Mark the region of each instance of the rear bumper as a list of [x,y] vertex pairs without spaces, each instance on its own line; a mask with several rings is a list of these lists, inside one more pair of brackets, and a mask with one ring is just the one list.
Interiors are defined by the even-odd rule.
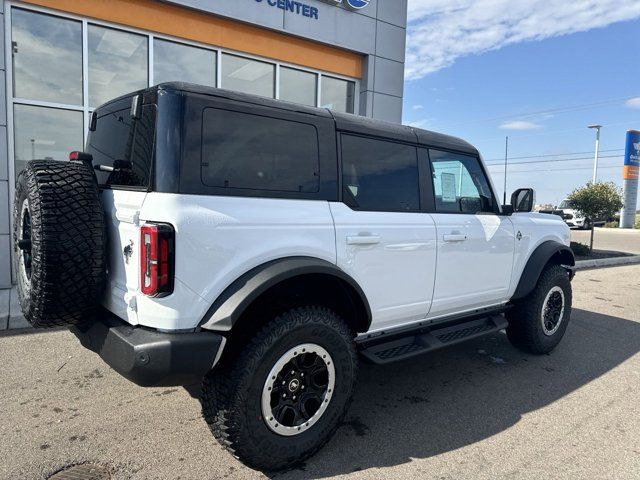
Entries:
[[213,366],[224,345],[224,337],[216,333],[204,331],[191,333],[163,333],[142,327],[134,327],[105,311],[102,317],[88,325],[72,327],[72,331],[79,339],[83,346],[99,354],[105,362],[124,377],[138,385],[147,387],[160,386],[178,386],[189,385],[200,382],[204,376]]

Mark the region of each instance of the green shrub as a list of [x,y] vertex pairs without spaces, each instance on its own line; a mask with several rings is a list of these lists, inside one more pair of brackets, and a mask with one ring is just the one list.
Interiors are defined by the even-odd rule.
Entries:
[[609,221],[611,222],[607,222],[602,226],[605,228],[619,228],[619,222],[617,221]]
[[640,229],[640,215],[638,215],[637,217],[636,215],[636,220],[634,228],[636,229]]
[[571,242],[570,247],[575,255],[578,256],[586,256],[590,253],[589,246],[581,243],[575,242]]

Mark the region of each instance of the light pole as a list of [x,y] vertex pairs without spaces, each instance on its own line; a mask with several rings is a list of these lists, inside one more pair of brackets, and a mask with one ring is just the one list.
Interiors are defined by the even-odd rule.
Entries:
[[597,177],[597,171],[599,154],[599,150],[600,132],[602,125],[595,124],[587,126],[590,129],[595,129],[596,131],[595,151],[594,164],[593,176],[592,183],[596,183]]

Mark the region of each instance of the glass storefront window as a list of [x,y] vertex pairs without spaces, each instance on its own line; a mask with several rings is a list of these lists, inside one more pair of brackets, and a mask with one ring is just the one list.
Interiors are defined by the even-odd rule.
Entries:
[[322,81],[322,90],[321,95],[322,107],[331,109],[339,112],[354,113],[355,82],[343,80],[331,77],[323,76]]
[[275,94],[275,65],[269,63],[227,54],[223,54],[222,59],[222,83],[221,88],[268,97],[274,98]]
[[83,112],[26,105],[14,105],[14,135],[16,170],[16,176],[29,160],[50,158],[58,160],[67,160],[70,152],[83,149]]
[[200,48],[158,39],[154,39],[154,84],[173,81],[179,81],[211,86],[216,86],[216,52]]
[[82,105],[82,22],[13,8],[11,21],[12,25],[13,97],[27,99],[75,105]]
[[148,87],[148,36],[140,35],[94,25],[89,25],[88,32],[89,101],[90,107],[96,107],[116,97]]
[[[20,171],[28,160],[42,158],[67,159],[69,151],[83,149],[83,120],[85,113],[114,98],[147,87],[149,83],[149,65],[153,70],[154,84],[176,80],[215,87],[220,74],[218,87],[274,98],[276,91],[276,77],[279,77],[279,98],[299,104],[314,106],[317,102],[320,80],[322,105],[338,111],[354,113],[355,82],[281,65],[277,76],[276,63],[200,47],[129,31],[124,27],[112,28],[65,17],[56,12],[46,13],[31,10],[26,5],[9,8],[12,49],[10,103],[14,113],[13,131],[16,172]],[[149,58],[149,43],[153,40],[153,58]],[[83,57],[83,40],[86,48],[87,55]]]
[[305,105],[313,106],[317,106],[317,74],[286,67],[280,67],[280,83],[279,98],[285,100]]

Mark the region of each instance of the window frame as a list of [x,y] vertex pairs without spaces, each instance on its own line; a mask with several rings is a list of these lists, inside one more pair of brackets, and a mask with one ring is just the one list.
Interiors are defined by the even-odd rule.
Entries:
[[[450,149],[421,145],[421,148],[424,152],[425,157],[428,159],[428,174],[425,179],[430,185],[431,189],[432,211],[429,213],[436,214],[467,215],[501,215],[500,209],[496,194],[486,168],[479,155],[471,154]],[[484,176],[491,194],[492,210],[473,213],[461,212],[449,212],[437,211],[435,199],[435,187],[433,175],[433,162],[430,154],[431,150],[467,157],[476,160]]]
[[[338,178],[339,196],[339,202],[343,203],[353,211],[364,212],[401,213],[403,214],[430,213],[434,206],[433,186],[427,182],[425,176],[429,171],[430,165],[427,160],[420,154],[421,146],[416,143],[402,141],[374,135],[370,135],[348,131],[337,131]],[[419,205],[417,210],[410,211],[395,209],[373,210],[365,208],[355,207],[348,202],[345,198],[343,177],[344,167],[342,140],[344,136],[348,136],[362,138],[377,141],[384,141],[390,143],[413,147],[416,151],[416,162],[418,174],[418,191]]]

